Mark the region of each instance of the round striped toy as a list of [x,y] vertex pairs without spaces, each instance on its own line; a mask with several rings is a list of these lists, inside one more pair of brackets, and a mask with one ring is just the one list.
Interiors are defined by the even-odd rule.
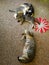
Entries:
[[45,31],[49,30],[49,23],[46,19],[42,19],[40,16],[39,18],[35,18],[40,22],[40,26],[37,22],[35,25],[35,31],[39,31],[40,33],[47,32]]

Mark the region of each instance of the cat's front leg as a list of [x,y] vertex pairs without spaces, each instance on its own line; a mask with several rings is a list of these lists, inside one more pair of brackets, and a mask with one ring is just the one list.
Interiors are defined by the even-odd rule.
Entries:
[[25,16],[23,15],[21,19],[21,26],[25,21]]
[[25,33],[20,34],[22,35],[21,40],[22,41],[23,39],[24,43],[26,41],[26,37]]

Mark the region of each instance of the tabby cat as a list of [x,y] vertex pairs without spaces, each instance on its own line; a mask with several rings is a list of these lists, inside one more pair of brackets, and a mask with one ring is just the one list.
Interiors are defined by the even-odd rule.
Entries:
[[25,41],[25,45],[23,51],[22,56],[19,57],[18,55],[18,60],[23,63],[27,63],[32,61],[35,56],[36,45],[35,42],[33,34],[32,35],[29,31],[25,30],[25,34],[24,32],[23,36],[26,40]]

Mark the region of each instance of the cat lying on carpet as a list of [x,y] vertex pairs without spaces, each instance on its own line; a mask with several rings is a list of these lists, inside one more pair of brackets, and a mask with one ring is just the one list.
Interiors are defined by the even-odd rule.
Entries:
[[[21,22],[22,25],[25,21],[30,23],[33,24],[34,24],[34,27],[36,22],[39,24],[40,24],[39,21],[37,21],[33,15],[34,15],[34,6],[33,8],[32,4],[28,3],[23,3],[25,4],[19,5],[21,6],[17,8],[16,11],[9,10],[10,12],[14,12],[14,18],[17,19],[17,22]],[[21,63],[22,62],[26,63],[32,61],[33,57],[34,59],[35,53],[35,47],[36,49],[35,44],[33,33],[31,35],[30,31],[25,30],[24,34],[23,35],[24,39],[25,37],[25,46],[24,47],[22,56],[18,57],[18,59]]]
[[24,47],[22,56],[18,56],[18,59],[20,62],[27,63],[31,61],[32,61],[35,56],[36,45],[35,42],[33,34],[32,34],[28,31],[26,29],[24,35],[23,33],[23,38],[27,39],[25,41],[25,46]]
[[28,3],[25,3],[21,5],[17,8],[16,8],[15,12],[14,10],[9,10],[10,12],[14,12],[14,18],[17,19],[17,22],[21,22],[22,25],[25,21],[26,21],[30,23],[31,23],[35,24],[36,22],[40,24],[35,18],[33,15],[34,15],[34,8],[32,4]]

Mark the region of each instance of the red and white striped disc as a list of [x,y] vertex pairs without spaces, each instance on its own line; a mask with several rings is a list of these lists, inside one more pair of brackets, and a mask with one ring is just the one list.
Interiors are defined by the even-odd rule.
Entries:
[[40,33],[47,32],[45,31],[49,30],[49,24],[47,20],[45,19],[39,18],[35,18],[40,22],[40,26],[37,22],[35,26],[35,31],[39,31]]

